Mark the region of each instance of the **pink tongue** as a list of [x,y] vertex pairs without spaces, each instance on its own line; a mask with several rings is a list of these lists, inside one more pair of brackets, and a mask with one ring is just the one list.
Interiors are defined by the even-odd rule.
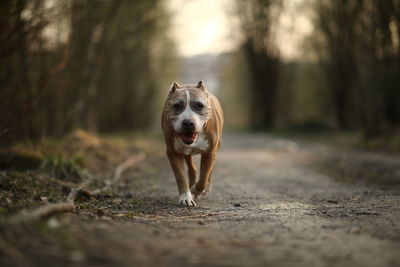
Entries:
[[193,143],[196,137],[196,134],[184,134],[186,135],[182,135],[182,137],[183,141],[187,144],[189,144]]

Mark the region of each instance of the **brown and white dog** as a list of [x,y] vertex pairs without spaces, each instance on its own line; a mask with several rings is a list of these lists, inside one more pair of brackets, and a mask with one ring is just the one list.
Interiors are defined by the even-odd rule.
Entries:
[[[162,115],[162,128],[165,136],[165,140],[167,148],[167,155],[176,178],[179,194],[179,205],[184,206],[196,206],[193,196],[197,197],[205,192],[205,189],[209,187],[211,173],[215,163],[217,152],[220,146],[223,123],[223,113],[219,102],[216,97],[205,88],[203,81],[199,81],[197,85],[180,85],[176,82],[173,83],[166,100]],[[201,154],[200,174],[198,182],[196,180],[196,168],[192,158],[196,154]],[[184,169],[184,161],[186,161],[188,170],[189,184],[186,178]]]

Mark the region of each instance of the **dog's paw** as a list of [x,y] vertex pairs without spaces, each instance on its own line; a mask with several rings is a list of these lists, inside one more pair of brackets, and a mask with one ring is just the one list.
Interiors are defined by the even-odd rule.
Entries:
[[206,188],[204,192],[205,195],[211,192],[212,188],[212,183],[209,183]]
[[186,192],[188,193],[184,193],[179,196],[179,206],[188,207],[195,207],[196,205],[195,201],[193,199],[191,192]]
[[196,199],[200,196],[205,194],[206,193],[205,190],[199,191],[196,189],[196,185],[195,185],[191,188],[191,192],[193,196],[194,195]]

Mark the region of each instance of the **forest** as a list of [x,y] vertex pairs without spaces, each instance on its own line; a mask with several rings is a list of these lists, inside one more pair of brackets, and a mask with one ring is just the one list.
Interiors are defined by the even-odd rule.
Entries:
[[105,132],[135,130],[148,127],[154,118],[156,100],[159,96],[162,88],[173,79],[173,54],[174,48],[171,38],[167,35],[168,15],[159,0],[137,1],[112,0],[108,1],[85,1],[79,0],[41,1],[1,1],[1,54],[0,58],[1,70],[1,102],[0,123],[1,141],[4,145],[10,141],[37,141],[46,136],[61,136],[75,129],[79,128],[94,132]]
[[[399,66],[399,33],[400,26],[399,16],[400,2],[396,1],[307,1],[303,4],[301,12],[307,12],[312,19],[313,29],[310,35],[304,38],[302,46],[304,57],[292,60],[283,59],[276,41],[279,34],[275,29],[281,10],[285,8],[285,1],[249,1],[239,2],[238,12],[244,39],[242,46],[232,61],[245,66],[249,74],[239,86],[250,90],[251,96],[248,101],[249,109],[249,126],[253,129],[296,126],[300,127],[323,128],[350,131],[361,131],[366,138],[398,133],[399,121],[400,85]],[[236,81],[230,82],[228,86],[235,86]]]
[[[96,133],[132,131],[154,128],[159,117],[160,107],[166,91],[179,72],[180,62],[169,28],[172,14],[166,8],[163,0],[135,1],[115,0],[105,1],[59,0],[55,1],[37,0],[18,0],[1,2],[1,37],[0,68],[1,83],[0,142],[5,145],[17,141],[37,141],[47,136],[62,136],[76,129],[83,129]],[[366,138],[398,134],[400,119],[400,41],[400,2],[396,0],[374,1],[323,1],[304,1],[302,8],[312,17],[313,32],[303,40],[304,57],[290,60],[282,58],[277,42],[276,22],[285,6],[285,0],[237,1],[234,13],[238,17],[242,41],[236,50],[220,56],[218,73],[228,122],[238,106],[244,115],[239,127],[260,130],[296,126],[328,128],[334,130],[361,131]]]
[[[400,266],[400,0],[23,0],[2,0],[0,4],[0,266],[325,266],[330,267],[355,266]],[[181,114],[196,114],[200,130],[182,133],[169,125]],[[164,117],[165,140],[160,126],[161,113],[171,86],[178,93],[180,87],[175,81],[188,89],[185,100],[166,104],[175,110],[167,110]],[[222,121],[218,101],[208,96],[214,93],[221,103],[225,122],[221,138]],[[183,109],[191,95],[197,98]],[[186,127],[195,127],[189,120]]]

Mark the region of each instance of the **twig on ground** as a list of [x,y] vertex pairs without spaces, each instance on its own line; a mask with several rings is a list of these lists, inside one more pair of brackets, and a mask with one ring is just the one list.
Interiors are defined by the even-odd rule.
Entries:
[[128,216],[129,218],[147,221],[165,220],[170,221],[177,221],[181,220],[190,219],[205,218],[209,216],[210,215],[204,214],[200,214],[202,215],[183,216],[178,217],[160,216],[150,216],[152,217],[146,216]]
[[[75,205],[74,203],[80,195],[89,197],[90,198],[96,197],[97,194],[104,191],[108,189],[114,184],[118,182],[124,172],[138,162],[144,159],[145,157],[143,153],[140,153],[129,158],[116,167],[113,178],[110,180],[106,186],[93,192],[86,189],[81,186],[77,188],[72,188],[64,202],[54,203],[47,204],[38,208],[29,211],[25,210],[22,211],[8,219],[6,222],[12,223],[16,223],[36,221],[41,219],[45,219],[57,214],[68,212],[75,212]],[[87,184],[87,182],[83,182],[82,184]]]
[[8,128],[0,130],[0,136],[4,135],[6,133],[11,129]]
[[54,203],[47,204],[38,208],[28,211],[24,210],[15,215],[10,218],[7,222],[12,223],[17,223],[30,222],[37,221],[41,219],[45,219],[58,214],[69,212],[75,212],[75,206],[74,201],[81,195],[92,197],[96,197],[89,190],[81,188],[75,189],[73,188],[69,194],[64,202]]
[[145,158],[145,156],[142,152],[138,154],[130,157],[126,160],[117,166],[114,172],[114,176],[109,180],[107,181],[105,186],[102,188],[93,191],[93,193],[98,194],[107,190],[111,188],[111,186],[119,181],[123,173],[137,163],[141,161]]
[[67,187],[69,188],[73,187],[74,184],[73,183],[60,180],[57,179],[51,176],[45,176],[40,174],[36,176],[34,176],[38,179],[42,181],[49,181],[57,184],[63,187]]
[[75,207],[74,203],[70,202],[62,202],[58,203],[55,203],[47,204],[31,211],[23,211],[16,215],[10,218],[9,222],[12,223],[30,222],[48,218],[54,215],[67,212],[73,212],[75,211]]
[[123,173],[124,172],[138,162],[144,159],[144,157],[145,157],[143,153],[139,153],[139,154],[129,157],[128,159],[116,167],[115,172],[112,182],[114,182],[118,181]]
[[96,196],[87,189],[80,188],[76,189],[73,188],[67,197],[65,202],[53,203],[47,204],[38,208],[28,211],[24,210],[17,214],[13,216],[9,219],[9,223],[13,223],[30,222],[48,218],[54,215],[67,212],[75,212],[75,206],[74,201],[81,195],[86,196],[91,198]]
[[96,197],[95,196],[93,193],[86,189],[82,188],[76,188],[78,189],[72,188],[66,199],[66,202],[69,202],[74,203],[75,201],[80,195],[89,197],[90,198]]

